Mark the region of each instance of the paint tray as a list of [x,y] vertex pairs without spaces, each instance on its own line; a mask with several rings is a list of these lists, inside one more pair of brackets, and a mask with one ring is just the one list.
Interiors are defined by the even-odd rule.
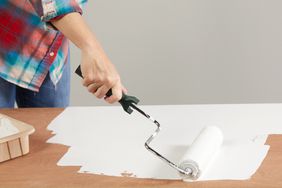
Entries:
[[33,133],[35,130],[32,126],[17,120],[4,115],[0,114],[0,118],[4,118],[9,120],[10,123],[11,121],[12,126],[15,127],[18,131],[17,133],[9,135],[4,137],[0,137],[0,163],[5,161],[19,157],[25,155],[30,152],[29,151],[29,135]]

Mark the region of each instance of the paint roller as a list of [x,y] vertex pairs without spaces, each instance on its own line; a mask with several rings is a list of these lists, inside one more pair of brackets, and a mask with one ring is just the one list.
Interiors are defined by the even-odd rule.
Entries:
[[[160,123],[152,117],[136,106],[139,102],[139,99],[133,96],[130,96],[123,93],[121,100],[119,101],[124,111],[130,114],[135,110],[144,116],[155,124],[157,128],[153,134],[146,140],[145,144],[145,148],[167,164],[179,172],[180,175],[184,181],[192,181],[198,179],[202,175],[212,162],[216,156],[222,144],[223,140],[223,135],[221,131],[218,127],[211,126],[204,128],[189,147],[178,164],[175,163],[165,157],[152,148],[150,144],[155,138],[157,136],[161,129]],[[74,71],[81,77],[83,77],[80,66]],[[112,91],[110,89],[106,95],[108,97],[112,95]]]

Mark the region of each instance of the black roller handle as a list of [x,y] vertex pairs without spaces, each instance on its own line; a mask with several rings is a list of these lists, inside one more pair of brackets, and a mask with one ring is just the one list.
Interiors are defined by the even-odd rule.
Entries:
[[[130,96],[123,93],[122,92],[122,97],[119,101],[119,103],[120,103],[124,110],[125,111],[129,114],[131,114],[133,111],[131,107],[135,107],[134,103],[135,104],[138,104],[140,100],[134,96]],[[75,72],[78,75],[82,78],[83,78],[82,71],[81,73],[81,68],[79,65]],[[110,97],[112,94],[112,90],[110,89],[106,94],[107,97]]]

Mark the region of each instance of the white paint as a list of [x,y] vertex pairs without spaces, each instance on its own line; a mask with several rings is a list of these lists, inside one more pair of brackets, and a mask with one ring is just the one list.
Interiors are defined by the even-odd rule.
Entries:
[[[199,133],[202,128],[211,125],[216,125],[222,130],[224,137],[222,148],[213,161],[198,180],[239,179],[241,180],[250,178],[257,170],[268,152],[270,146],[264,145],[268,134],[282,134],[282,104],[243,104],[241,105],[193,105],[171,106],[141,106],[142,109],[151,115],[152,113],[161,124],[162,130],[158,136],[152,143],[153,148],[171,160],[177,162],[182,158],[189,146]],[[77,107],[75,108],[68,108],[50,124],[48,128],[56,135],[49,140],[48,143],[59,143],[71,146],[69,150],[58,163],[58,165],[67,166],[71,166],[75,165],[82,166],[79,172],[87,172],[97,174],[102,174],[116,176],[120,176],[123,171],[131,172],[139,178],[180,179],[177,172],[149,152],[144,147],[144,142],[154,131],[156,127],[153,123],[137,113],[130,115],[126,114],[120,107]]]
[[5,137],[10,136],[14,134],[17,134],[19,131],[12,123],[10,120],[4,117],[0,117],[0,139]]

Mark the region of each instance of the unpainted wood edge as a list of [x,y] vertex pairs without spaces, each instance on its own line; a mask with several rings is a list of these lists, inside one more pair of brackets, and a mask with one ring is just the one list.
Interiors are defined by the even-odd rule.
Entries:
[[[9,155],[10,159],[12,158],[10,149],[9,144],[9,142],[6,142]],[[8,160],[9,160],[9,159],[8,158]]]
[[[22,157],[24,155],[23,152],[22,143],[21,142],[21,138],[19,137],[18,139],[20,147]],[[29,144],[29,143],[28,142],[28,144]]]

